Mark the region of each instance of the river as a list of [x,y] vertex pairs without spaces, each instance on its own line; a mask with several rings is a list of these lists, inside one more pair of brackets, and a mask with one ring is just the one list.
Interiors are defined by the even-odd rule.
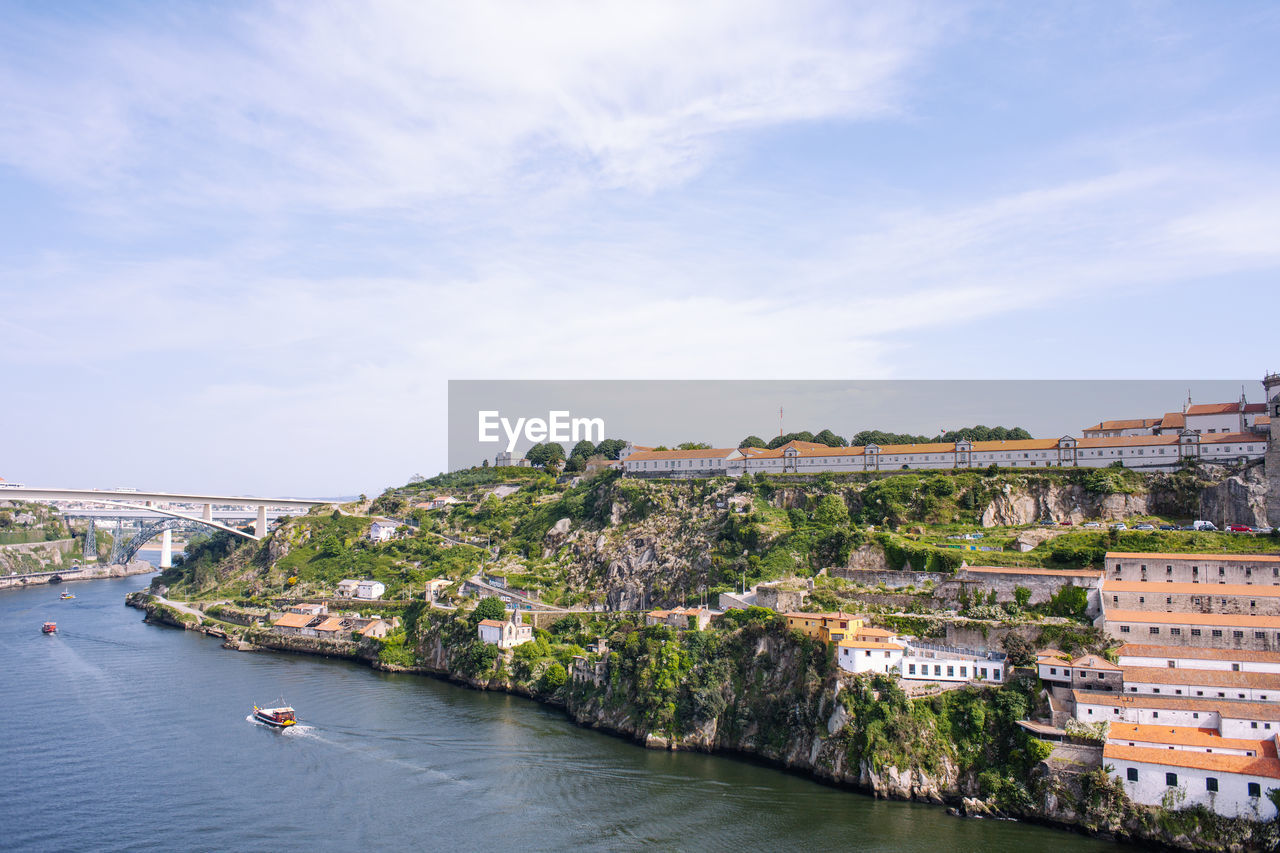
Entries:
[[[0,706],[7,731],[0,743],[0,850],[101,850],[574,849],[769,850],[816,848],[880,851],[1020,851],[1050,846],[1056,853],[1116,849],[1113,845],[1061,831],[1017,823],[956,819],[935,806],[881,801],[732,757],[648,751],[616,738],[577,727],[555,710],[518,697],[473,691],[430,678],[379,673],[348,662],[279,654],[227,652],[211,637],[141,622],[141,613],[123,606],[125,592],[145,586],[146,576],[73,584],[74,600],[62,601],[52,586],[0,592]],[[297,709],[303,724],[283,734],[247,720],[252,703],[271,703],[281,695]],[[45,619],[59,623],[56,636],[38,632]]]

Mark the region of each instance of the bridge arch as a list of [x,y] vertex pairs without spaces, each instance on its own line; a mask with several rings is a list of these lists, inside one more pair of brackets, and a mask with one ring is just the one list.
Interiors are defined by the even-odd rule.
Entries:
[[178,528],[182,523],[179,519],[167,518],[144,525],[126,542],[120,536],[113,539],[111,564],[129,564],[146,542],[167,530],[171,531]]

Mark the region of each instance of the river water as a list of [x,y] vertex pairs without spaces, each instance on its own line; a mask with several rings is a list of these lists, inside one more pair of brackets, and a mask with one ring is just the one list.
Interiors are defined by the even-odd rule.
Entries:
[[[735,758],[648,751],[617,738],[576,727],[555,710],[516,697],[477,692],[425,677],[383,674],[346,662],[277,654],[228,652],[210,637],[141,622],[141,612],[123,606],[125,592],[145,586],[145,576],[73,584],[76,599],[62,602],[52,586],[0,592],[0,712],[6,732],[0,742],[0,850],[195,850],[570,849],[773,850],[813,848],[883,851],[1017,851],[1052,847],[1056,853],[1115,848],[1111,845],[1060,831],[1015,823],[955,819],[935,806],[879,801]],[[283,734],[247,720],[252,703],[272,703],[281,695],[296,708],[304,725]],[[38,633],[45,619],[59,623],[56,636]]]

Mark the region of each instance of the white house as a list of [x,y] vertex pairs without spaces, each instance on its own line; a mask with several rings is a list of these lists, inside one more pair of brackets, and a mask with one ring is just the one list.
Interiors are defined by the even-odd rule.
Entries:
[[910,641],[900,663],[901,677],[905,680],[918,680],[934,682],[964,682],[971,681],[1003,683],[1007,658],[1004,653],[981,651]]
[[1177,808],[1195,805],[1202,805],[1221,815],[1266,820],[1275,819],[1277,811],[1267,792],[1280,786],[1280,759],[1272,757],[1228,755],[1187,750],[1146,748],[1107,743],[1103,752],[1103,762],[1111,766],[1132,801],[1149,805],[1165,805]]
[[385,592],[385,585],[380,582],[372,580],[361,580],[357,584],[354,596],[355,598],[367,600],[379,600]]
[[899,673],[905,648],[902,643],[887,641],[844,639],[837,646],[837,662],[841,669],[854,673]]
[[1216,729],[1224,738],[1254,739],[1271,737],[1280,732],[1280,704],[1272,702],[1239,701],[1226,699],[1186,698],[1175,696],[1074,690],[1075,716],[1080,722],[1093,723],[1104,721],[1160,726],[1206,728]]
[[371,525],[367,535],[369,540],[375,542],[383,542],[391,540],[399,526],[399,523],[388,519],[377,519]]
[[1280,701],[1280,674],[1187,668],[1173,669],[1166,667],[1123,667],[1124,692],[1129,693],[1227,699],[1249,701]]
[[360,581],[353,579],[344,579],[337,584],[337,592],[341,597],[350,598],[355,597]]
[[502,649],[511,648],[533,640],[533,626],[523,625],[519,610],[513,610],[508,621],[493,620],[489,619],[481,620],[478,625],[478,636],[482,642],[495,645]]

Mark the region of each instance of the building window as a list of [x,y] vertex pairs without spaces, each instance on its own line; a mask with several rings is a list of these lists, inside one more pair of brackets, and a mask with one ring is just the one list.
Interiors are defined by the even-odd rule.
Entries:
[[947,677],[954,677],[954,666],[947,666]]
[[1131,782],[1138,782],[1138,773],[1137,769],[1132,767],[1127,769],[1127,780]]
[[1172,787],[1176,787],[1178,783],[1177,774],[1170,772],[1166,772],[1166,785]]
[[1169,630],[1171,635],[1179,636],[1181,633],[1181,629],[1176,627]]
[[909,664],[909,674],[913,674],[912,675],[916,674],[916,665],[914,664]]
[[1222,631],[1219,629],[1213,629],[1211,632],[1211,637],[1218,638],[1222,637]]
[[1191,628],[1191,636],[1196,637],[1201,636],[1201,630],[1197,628]]
[[1130,631],[1130,627],[1126,625],[1122,625],[1121,627],[1120,625],[1120,632],[1123,633],[1129,633]]
[[1260,797],[1261,792],[1260,789],[1260,783],[1254,782],[1250,782],[1248,785],[1248,796],[1252,798]]
[[1206,791],[1216,793],[1218,790],[1218,780],[1214,777],[1206,777]]
[[1159,627],[1153,626],[1148,629],[1150,634],[1156,635],[1160,633]]
[[1242,639],[1245,633],[1241,630],[1233,630],[1233,639]]

